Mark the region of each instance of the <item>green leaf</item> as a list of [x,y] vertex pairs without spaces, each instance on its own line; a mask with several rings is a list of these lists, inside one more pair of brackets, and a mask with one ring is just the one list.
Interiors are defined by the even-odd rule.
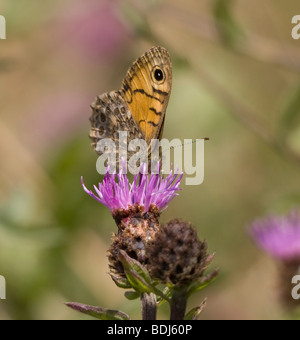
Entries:
[[207,300],[208,299],[204,299],[204,301],[199,305],[201,306],[196,307],[191,310],[185,315],[184,320],[198,320],[198,318],[201,313],[206,306]]
[[[171,299],[172,295],[172,290],[171,288],[167,286],[163,291],[163,292],[164,297],[163,297],[159,296],[158,300],[157,298],[158,307],[162,306],[167,300],[166,299],[167,298],[169,299]],[[165,299],[164,296],[165,297],[166,297]]]
[[189,296],[193,293],[197,291],[199,291],[203,289],[214,281],[219,273],[219,269],[216,269],[211,273],[204,277],[192,283],[188,288],[188,290],[187,295]]
[[145,292],[149,293],[152,292],[152,281],[150,276],[148,272],[139,262],[134,259],[130,258],[125,251],[120,251],[120,259],[124,268],[127,278],[133,288],[141,293]]
[[221,37],[225,44],[232,46],[237,45],[235,44],[240,43],[245,36],[243,30],[233,17],[231,11],[232,13],[232,6],[233,0],[215,0],[213,12],[215,19],[217,28],[218,28]]
[[169,300],[160,290],[155,287],[155,282],[151,278],[149,273],[144,266],[143,266],[137,261],[128,256],[125,251],[120,251],[120,260],[123,266],[126,275],[128,280],[133,288],[140,293],[153,293],[158,296],[162,297],[164,299]]
[[126,293],[124,294],[127,299],[130,300],[134,300],[140,297],[141,296],[140,292],[134,291],[126,291],[128,292],[124,292]]
[[84,314],[86,314],[101,320],[130,320],[130,317],[125,313],[121,311],[116,310],[112,310],[99,307],[92,306],[74,302],[70,302],[65,304],[71,308]]
[[119,277],[112,274],[110,274],[111,277],[115,284],[120,288],[126,289],[131,288],[133,287],[131,285],[127,278]]

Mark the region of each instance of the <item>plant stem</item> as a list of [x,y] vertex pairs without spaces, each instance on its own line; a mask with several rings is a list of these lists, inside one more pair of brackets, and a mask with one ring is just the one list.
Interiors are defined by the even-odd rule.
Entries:
[[170,306],[171,310],[170,320],[182,320],[184,319],[187,303],[187,298],[186,289],[174,289]]
[[152,293],[148,294],[149,293],[144,293],[141,295],[142,315],[142,319],[145,320],[156,320],[157,303],[156,302],[156,295]]

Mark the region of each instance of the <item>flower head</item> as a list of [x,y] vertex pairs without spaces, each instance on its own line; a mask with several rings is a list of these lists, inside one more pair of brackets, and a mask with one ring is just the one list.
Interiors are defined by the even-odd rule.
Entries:
[[207,251],[207,242],[199,240],[195,229],[190,223],[182,221],[178,219],[174,219],[160,227],[153,240],[149,242],[147,250],[148,256],[148,269],[154,277],[161,280],[161,282],[179,286],[189,284],[201,278],[204,272],[213,259],[215,254],[209,255]]
[[273,216],[268,218],[255,221],[250,228],[250,232],[254,240],[261,248],[274,257],[286,261],[291,261],[295,259],[300,259],[300,216],[299,212],[293,211],[285,216]]
[[[82,185],[86,193],[109,208],[113,214],[117,209],[130,209],[130,207],[137,205],[142,206],[146,212],[153,206],[157,207],[161,211],[167,208],[167,206],[172,199],[177,195],[176,191],[180,191],[179,186],[182,176],[182,175],[173,174],[173,170],[165,179],[160,173],[150,175],[146,174],[146,166],[142,166],[139,174],[135,175],[132,183],[129,183],[128,176],[121,171],[117,174],[110,174],[108,167],[102,183],[99,183],[98,187],[94,185],[95,194],[93,191],[87,189],[82,180]],[[161,168],[158,164],[158,170]]]

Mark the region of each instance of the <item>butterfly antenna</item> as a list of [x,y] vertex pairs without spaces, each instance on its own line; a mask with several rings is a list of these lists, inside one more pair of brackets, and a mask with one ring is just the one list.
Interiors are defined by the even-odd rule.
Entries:
[[[183,143],[173,146],[170,147],[170,149],[174,149],[178,147],[183,147],[181,146],[193,144],[197,142],[197,140],[199,140],[203,139],[205,141],[209,141],[210,139],[209,137],[205,137],[203,138],[193,139],[192,141],[187,143]],[[163,151],[170,150],[168,149],[163,149],[165,150],[161,150]]]

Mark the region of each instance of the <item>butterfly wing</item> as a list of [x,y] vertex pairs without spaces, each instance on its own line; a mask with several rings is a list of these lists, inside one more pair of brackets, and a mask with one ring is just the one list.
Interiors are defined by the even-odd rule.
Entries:
[[170,95],[172,83],[172,64],[169,54],[165,48],[161,47],[153,47],[138,59],[134,63],[127,73],[122,85],[121,95],[127,103],[129,109],[136,124],[139,128],[148,144],[150,143],[151,139],[159,139],[161,138],[165,114]]
[[101,154],[97,148],[97,144],[101,139],[108,138],[113,140],[118,146],[119,140],[119,131],[126,131],[128,135],[128,142],[135,138],[143,138],[142,134],[135,122],[130,112],[127,104],[124,100],[119,91],[112,91],[112,92],[101,94],[103,95],[97,97],[95,102],[91,106],[92,110],[92,114],[90,118],[91,126],[90,133],[89,135],[92,141],[92,145],[97,153]]

